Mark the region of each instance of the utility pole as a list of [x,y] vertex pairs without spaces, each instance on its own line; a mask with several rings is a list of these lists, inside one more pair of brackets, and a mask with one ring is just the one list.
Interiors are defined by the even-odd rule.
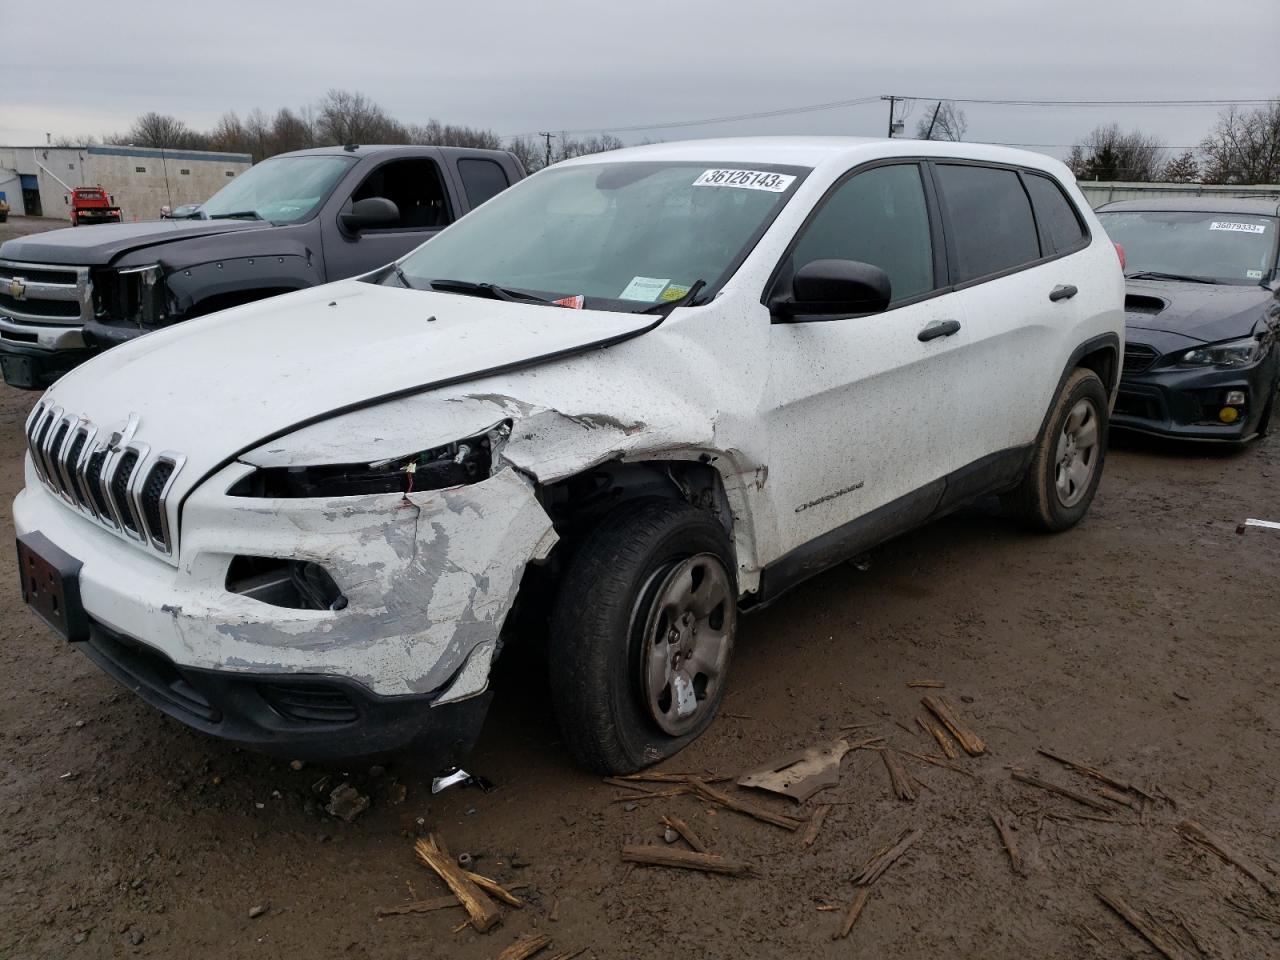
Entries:
[[545,162],[545,166],[551,166],[551,141],[553,134],[549,132],[541,132],[537,135],[544,138],[546,143]]
[[894,134],[894,116],[896,100],[896,96],[882,96],[881,99],[889,101],[888,137],[892,138]]
[[929,125],[928,130],[924,139],[927,140],[931,140],[931,136],[941,107],[942,101],[938,101],[937,105],[934,112]]

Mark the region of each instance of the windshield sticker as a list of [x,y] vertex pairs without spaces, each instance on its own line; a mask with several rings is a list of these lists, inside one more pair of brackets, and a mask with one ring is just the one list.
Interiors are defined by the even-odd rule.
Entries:
[[691,287],[677,284],[670,284],[661,295],[661,301],[668,302],[678,300],[686,295],[689,291]]
[[1262,224],[1222,221],[1211,222],[1210,231],[1225,231],[1258,234],[1264,234],[1266,230],[1266,225]]
[[627,300],[654,302],[667,286],[671,280],[636,276],[632,280],[620,294],[620,299]]
[[796,176],[761,171],[738,169],[707,169],[694,181],[693,186],[730,187],[768,191],[778,193],[785,192],[795,180]]
[[585,298],[582,294],[553,300],[551,304],[570,309],[580,310],[584,308]]
[[1252,269],[1246,271],[1247,279],[1261,280],[1264,271]]

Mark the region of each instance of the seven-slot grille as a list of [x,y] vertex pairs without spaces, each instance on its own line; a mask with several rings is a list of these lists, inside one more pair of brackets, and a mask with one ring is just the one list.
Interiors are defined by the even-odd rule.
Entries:
[[34,264],[15,261],[0,260],[0,315],[17,323],[41,326],[79,326],[93,316],[92,291],[88,267]]
[[139,418],[132,416],[122,432],[106,432],[85,418],[66,413],[62,408],[41,402],[27,421],[27,442],[35,469],[45,486],[72,507],[129,540],[144,544],[164,555],[173,556],[176,546],[165,506],[175,478],[185,462],[185,456],[167,451],[152,456],[148,445],[134,440]]
[[1155,361],[1159,354],[1155,349],[1148,345],[1140,343],[1126,343],[1123,361],[1123,373],[1140,373],[1149,368]]

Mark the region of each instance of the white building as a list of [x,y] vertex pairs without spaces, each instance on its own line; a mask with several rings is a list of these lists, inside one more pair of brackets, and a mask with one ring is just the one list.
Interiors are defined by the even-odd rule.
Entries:
[[72,187],[100,186],[113,196],[126,221],[157,219],[162,207],[203,202],[253,163],[248,154],[106,145],[56,147],[46,146],[0,147],[0,192],[9,203],[12,215],[40,216],[69,219],[68,193]]

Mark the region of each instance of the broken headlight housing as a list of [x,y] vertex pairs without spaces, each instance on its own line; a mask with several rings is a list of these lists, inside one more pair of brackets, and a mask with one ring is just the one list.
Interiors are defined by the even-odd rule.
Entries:
[[1248,366],[1258,361],[1266,351],[1263,341],[1256,337],[1252,337],[1201,347],[1185,352],[1179,359],[1179,364],[1189,366],[1208,366],[1239,367]]
[[157,263],[140,266],[99,270],[93,273],[93,303],[95,319],[105,323],[121,322],[144,327],[162,325],[167,321],[170,314],[167,289],[162,267]]
[[434,490],[476,483],[489,477],[494,457],[509,436],[511,423],[505,421],[481,434],[408,455],[362,463],[330,465],[260,468],[233,485],[228,494],[232,496],[268,498],[332,498],[394,494],[407,495],[415,491]]

